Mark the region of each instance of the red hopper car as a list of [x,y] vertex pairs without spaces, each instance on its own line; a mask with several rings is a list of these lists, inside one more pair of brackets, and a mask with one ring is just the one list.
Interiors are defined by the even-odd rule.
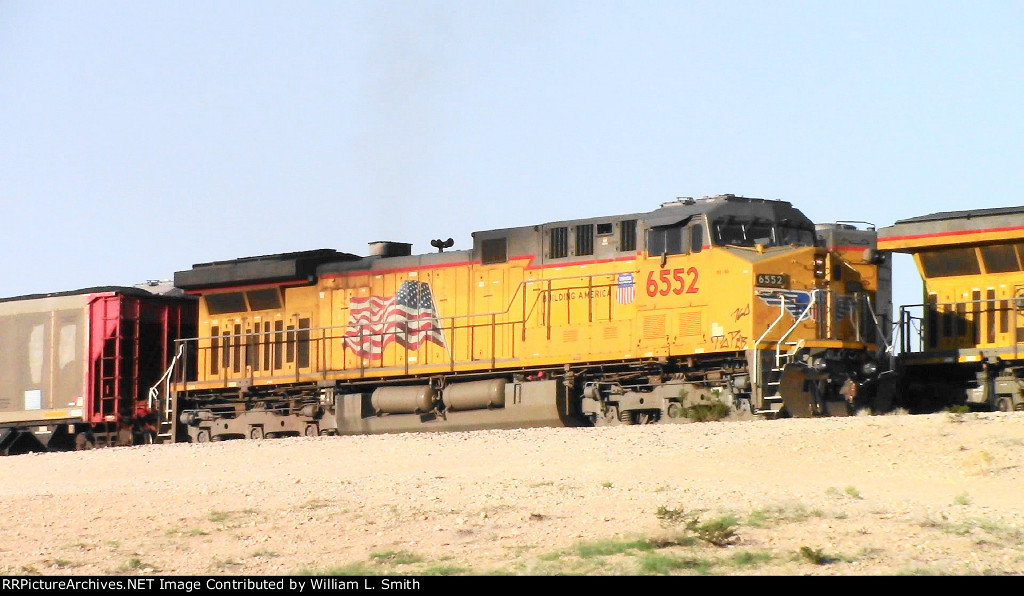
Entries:
[[192,299],[161,295],[134,287],[107,287],[0,299],[0,413],[0,454],[15,454],[33,451],[79,449],[100,445],[127,445],[159,441],[170,432],[170,417],[160,395],[149,390],[158,383],[175,355],[174,340],[195,335],[195,305]]

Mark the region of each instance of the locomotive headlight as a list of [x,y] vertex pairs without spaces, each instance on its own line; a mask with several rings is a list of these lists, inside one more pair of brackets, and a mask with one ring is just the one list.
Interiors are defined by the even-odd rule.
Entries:
[[873,376],[877,372],[878,368],[877,363],[869,361],[863,364],[862,369],[863,374],[867,376]]
[[814,274],[815,278],[822,279],[825,277],[825,267],[826,259],[825,255],[816,255],[814,259]]

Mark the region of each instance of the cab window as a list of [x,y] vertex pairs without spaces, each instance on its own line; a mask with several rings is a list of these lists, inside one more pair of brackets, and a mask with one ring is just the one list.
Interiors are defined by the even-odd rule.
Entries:
[[246,312],[247,310],[243,292],[228,292],[230,293],[212,294],[205,297],[208,311],[210,315],[217,315],[231,313]]
[[980,273],[980,265],[974,248],[959,248],[928,251],[920,253],[920,261],[926,278],[945,277],[967,275],[975,275]]
[[704,226],[700,223],[690,224],[690,219],[673,225],[652,227],[648,232],[648,241],[647,246],[649,256],[655,256],[681,254],[701,252],[704,244]]
[[686,228],[682,226],[664,226],[660,227],[651,228],[648,233],[648,253],[652,256],[680,254],[684,251],[684,236]]
[[812,246],[815,244],[816,236],[813,226],[796,224],[788,220],[784,220],[776,226],[778,245]]
[[1021,270],[1014,245],[1010,244],[1001,244],[981,247],[982,257],[987,273],[1004,273],[1017,271]]
[[703,225],[696,224],[690,227],[690,251],[694,253],[702,252],[701,251],[703,247],[704,239]]
[[279,293],[277,288],[267,288],[269,289],[255,290],[246,292],[250,310],[256,311],[261,310],[281,309],[281,302]]

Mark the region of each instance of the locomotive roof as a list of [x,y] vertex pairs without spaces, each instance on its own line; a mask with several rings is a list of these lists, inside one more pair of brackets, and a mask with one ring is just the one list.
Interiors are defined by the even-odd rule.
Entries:
[[911,253],[935,247],[1005,241],[1024,238],[1024,206],[941,212],[899,220],[892,225],[879,230],[878,247],[883,250]]
[[134,296],[143,297],[153,296],[154,294],[146,290],[134,287],[118,286],[97,286],[73,290],[49,293],[40,293],[0,298],[0,302],[8,302],[79,295],[101,293],[111,293],[111,292]]
[[[411,255],[408,249],[412,245],[390,242],[371,243],[371,255],[363,257],[330,249],[324,249],[259,256],[197,264],[190,270],[175,273],[173,285],[185,289],[212,288],[313,279],[317,275],[377,269],[381,267],[398,268],[464,262],[473,258],[474,249]],[[696,215],[707,214],[713,217],[755,217],[810,224],[810,220],[787,201],[741,197],[728,194],[698,199],[682,198],[663,204],[653,211],[550,222],[533,226],[492,229],[473,233],[476,245],[483,239],[504,236],[509,238],[510,248],[515,244],[517,254],[528,254],[539,249],[538,240],[533,240],[538,230],[562,226],[635,220],[643,221],[646,227],[668,226],[682,222]]]
[[752,216],[765,217],[778,221],[799,219],[811,223],[809,219],[787,201],[742,197],[728,194],[698,199],[685,198],[662,204],[660,208],[643,216],[650,228],[673,224],[698,214],[707,214],[717,216],[727,216],[748,217]]
[[263,283],[271,283],[301,280],[315,275],[317,266],[325,262],[357,260],[362,257],[330,249],[311,250],[249,257],[230,260],[195,264],[191,270],[175,272],[174,277],[174,286],[184,289],[206,288]]
[[192,268],[203,268],[246,263],[297,260],[297,261],[316,260],[332,260],[337,257],[346,255],[355,258],[360,257],[343,253],[333,249],[313,249],[315,250],[298,251],[265,255],[245,257],[233,259],[194,264]]
[[[752,216],[769,217],[776,221],[800,219],[810,224],[810,220],[789,202],[781,200],[743,197],[729,194],[698,198],[682,197],[670,202],[662,203],[660,207],[652,211],[610,215],[586,218],[545,222],[536,226],[546,228],[570,225],[634,219],[643,220],[648,227],[656,227],[676,224],[695,215],[706,214],[721,216]],[[491,235],[492,233],[521,228],[498,228],[473,233]]]
[[981,217],[990,217],[1003,215],[1024,214],[1024,206],[1013,207],[993,208],[955,211],[941,212],[904,219],[896,221],[894,225],[933,221],[956,220],[969,220]]

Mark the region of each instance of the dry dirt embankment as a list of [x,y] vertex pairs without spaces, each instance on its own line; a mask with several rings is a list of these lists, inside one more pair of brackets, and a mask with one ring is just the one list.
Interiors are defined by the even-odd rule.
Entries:
[[4,575],[134,574],[246,575],[344,572],[362,574],[631,574],[650,573],[782,574],[1024,573],[1024,412],[729,422],[581,429],[541,429],[354,437],[328,437],[149,446],[2,458],[0,570]]

